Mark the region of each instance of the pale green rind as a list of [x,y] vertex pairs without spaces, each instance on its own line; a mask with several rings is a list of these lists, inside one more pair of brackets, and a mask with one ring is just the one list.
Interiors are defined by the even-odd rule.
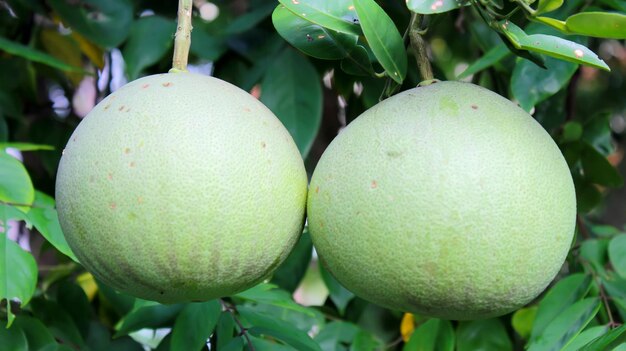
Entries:
[[562,266],[574,233],[576,209],[574,186],[567,164],[553,140],[532,117],[503,97],[474,85],[456,82],[443,82],[409,90],[386,100],[367,111],[347,127],[331,144],[322,157],[312,177],[308,202],[308,224],[316,250],[326,266],[343,285],[362,297],[386,307],[444,319],[475,319],[501,315],[523,306],[543,291]]
[[64,152],[57,177],[57,205],[61,224],[68,243],[79,259],[97,278],[115,288],[139,297],[166,303],[210,299],[233,294],[248,288],[265,278],[285,259],[301,233],[306,202],[307,178],[302,159],[292,138],[277,118],[257,100],[239,88],[215,78],[188,73],[152,75],[129,83],[99,103],[74,132]]

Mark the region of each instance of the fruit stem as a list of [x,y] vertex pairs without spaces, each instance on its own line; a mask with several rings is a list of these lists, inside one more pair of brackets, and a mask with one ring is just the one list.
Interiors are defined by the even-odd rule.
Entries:
[[424,30],[421,29],[422,15],[416,13],[412,13],[409,28],[409,34],[411,46],[414,52],[417,64],[422,80],[430,80],[434,79],[433,71],[427,54],[427,43],[423,38]]
[[183,72],[187,72],[188,56],[191,44],[191,38],[192,24],[191,20],[192,8],[192,0],[179,0],[178,9],[178,26],[175,34],[174,49],[172,68],[169,72],[172,73]]

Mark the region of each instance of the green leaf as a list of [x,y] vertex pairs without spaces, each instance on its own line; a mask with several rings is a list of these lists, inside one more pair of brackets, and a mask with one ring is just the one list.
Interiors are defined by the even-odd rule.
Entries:
[[322,278],[329,291],[329,296],[337,308],[340,314],[344,314],[348,305],[355,295],[344,287],[333,277],[331,273],[326,270],[320,263],[319,267]]
[[623,179],[618,170],[613,167],[606,158],[605,156],[598,152],[595,148],[585,142],[581,154],[581,160],[585,178],[593,183],[610,187],[621,187],[623,184]]
[[590,211],[602,201],[602,195],[596,186],[581,177],[575,176],[574,181],[576,191],[577,205],[577,213],[586,213]]
[[4,299],[8,299],[7,304],[8,326],[12,324],[14,316],[11,312],[8,300],[18,299],[22,307],[27,305],[35,291],[37,280],[37,266],[35,260],[31,254],[25,251],[16,243],[9,239],[7,235],[5,234],[8,228],[8,222],[6,214],[6,207],[0,205],[0,224],[2,232],[0,232],[0,302]]
[[228,26],[225,31],[225,34],[231,35],[240,34],[251,29],[255,27],[271,13],[275,6],[274,2],[268,2],[256,8],[252,11],[238,17],[232,22]]
[[536,12],[536,16],[537,15],[553,11],[561,7],[563,3],[563,0],[539,0],[538,5]]
[[567,346],[570,341],[580,333],[595,316],[601,307],[601,304],[598,298],[593,297],[579,301],[567,308],[546,326],[535,340],[529,344],[528,351],[558,351]]
[[362,29],[370,47],[375,56],[390,77],[399,84],[403,83],[407,70],[407,56],[403,40],[394,23],[379,5],[373,0],[354,0],[354,6],[358,15]]
[[73,320],[83,338],[86,339],[89,333],[89,325],[90,321],[93,317],[93,312],[89,301],[83,289],[79,286],[67,280],[63,280],[58,286],[57,293],[57,304],[64,309]]
[[130,0],[110,0],[106,1],[92,0],[83,0],[78,3],[65,0],[50,0],[48,3],[67,25],[81,34],[89,40],[102,47],[109,48],[113,48],[119,46],[127,37],[130,31],[133,15],[133,8]]
[[35,298],[31,303],[31,307],[34,315],[45,325],[48,327],[56,339],[62,341],[62,343],[72,347],[81,348],[85,346],[84,340],[74,321],[64,308],[57,303],[53,301],[40,298]]
[[230,313],[222,313],[219,318],[216,328],[215,332],[217,340],[217,350],[222,350],[227,345],[234,339],[235,325],[235,321]]
[[609,241],[608,239],[588,239],[583,241],[580,247],[580,258],[581,258],[591,264],[593,270],[598,273],[604,276],[605,274],[605,270],[604,268],[607,262],[607,252]]
[[512,350],[512,344],[507,334],[505,327],[499,319],[487,319],[485,320],[479,320],[468,322],[460,322],[457,328],[456,336],[457,344],[457,351],[473,351],[477,350],[488,351],[503,351]]
[[172,37],[176,29],[175,21],[156,15],[138,18],[132,25],[128,41],[124,47],[123,52],[123,56],[125,60],[127,72],[130,80],[134,80],[138,78],[142,70],[158,62],[168,52],[172,45]]
[[11,142],[9,143],[5,142],[1,142],[0,145],[0,149],[12,148],[21,151],[25,151],[54,150],[54,147],[50,145],[45,145],[28,143],[16,142]]
[[341,33],[345,33],[359,36],[361,31],[358,25],[358,20],[352,4],[352,0],[339,0],[335,1],[317,0],[279,0],[280,3],[290,11],[306,20],[324,27]]
[[259,303],[263,303],[295,311],[306,314],[312,317],[316,316],[311,310],[294,302],[291,296],[291,294],[283,290],[277,289],[276,285],[264,283],[261,283],[243,292],[239,293],[233,296],[242,299]]
[[[24,315],[18,315],[14,321],[12,328],[16,327],[24,332],[30,350],[39,350],[45,346],[56,342],[53,336],[43,323],[39,320],[35,318]],[[3,329],[1,325],[0,329]]]
[[511,22],[507,21],[500,21],[499,25],[503,33],[513,46],[518,49],[531,51],[543,54],[563,60],[586,65],[610,71],[609,66],[593,52],[584,46],[579,44],[559,37],[542,34],[536,34],[528,35],[520,28]]
[[357,326],[351,323],[342,321],[334,321],[327,324],[314,338],[314,339],[324,351],[334,351],[345,350],[344,345],[351,344],[359,329]]
[[583,347],[580,351],[599,351],[612,350],[618,346],[624,344],[626,341],[626,324],[611,330],[607,333],[599,337]]
[[134,331],[145,328],[156,328],[174,319],[179,312],[183,309],[184,304],[162,305],[155,302],[137,299],[133,308],[116,326],[117,332],[113,335],[116,337],[126,335]]
[[243,350],[244,345],[244,341],[242,336],[238,336],[230,341],[230,342],[223,347],[218,349],[220,351],[239,351]]
[[39,350],[37,351],[75,351],[75,350],[67,346],[55,343],[54,344],[50,344],[46,346]]
[[249,306],[237,306],[238,313],[252,326],[248,331],[252,335],[260,337],[264,335],[271,336],[280,340],[292,346],[299,351],[305,351],[309,350],[318,351],[322,350],[307,334],[307,333],[296,328],[291,324],[275,318],[273,316],[259,313],[253,308]]
[[172,332],[171,346],[172,350],[190,350],[188,351],[200,350],[206,345],[207,341],[213,332],[221,313],[221,306],[218,300],[211,300],[211,301],[200,303],[189,303],[181,312],[176,319]]
[[79,262],[71,250],[65,238],[59,223],[58,216],[55,206],[55,202],[53,198],[39,191],[35,191],[35,199],[32,207],[29,212],[20,216],[20,218],[36,228],[48,242],[54,246],[59,251],[69,257],[76,262]]
[[0,207],[4,207],[1,202],[13,204],[23,212],[28,212],[30,208],[28,206],[33,203],[35,196],[33,185],[29,175],[23,164],[13,157],[0,150]]
[[274,273],[271,282],[288,291],[291,292],[295,291],[305,274],[310,264],[312,253],[312,241],[307,229],[305,229],[299,240],[287,258],[277,269]]
[[281,344],[277,342],[278,340],[271,338],[270,340],[261,338],[262,337],[257,337],[253,335],[249,335],[250,342],[251,346],[246,349],[251,350],[253,346],[255,351],[299,351],[293,348],[288,345]]
[[217,61],[228,49],[226,42],[226,38],[222,35],[213,33],[208,27],[209,27],[205,22],[198,18],[192,19],[193,27],[193,38],[190,50],[192,54],[201,58],[211,61]]
[[515,312],[512,317],[511,324],[513,328],[523,339],[528,340],[531,334],[536,315],[537,315],[538,306],[532,306],[530,307],[522,308],[516,311]]
[[528,112],[536,105],[557,93],[566,86],[578,67],[577,65],[552,58],[545,58],[546,70],[527,60],[517,60],[511,79],[511,90],[514,98],[519,101],[521,107]]
[[20,327],[14,326],[8,330],[10,324],[7,324],[4,320],[0,320],[0,344],[3,350],[12,351],[29,351],[28,344],[24,331]]
[[626,234],[621,234],[616,236],[609,242],[608,251],[608,255],[612,265],[614,269],[622,278],[626,278]]
[[82,68],[73,66],[62,61],[46,53],[21,44],[14,42],[0,36],[0,50],[4,51],[10,54],[24,58],[30,61],[40,63],[63,71],[76,72],[85,72]]
[[340,66],[343,72],[353,75],[364,76],[374,76],[374,70],[368,53],[366,49],[362,45],[357,45],[354,50],[350,52],[349,56],[342,60]]
[[580,351],[582,347],[586,345],[593,340],[605,334],[608,330],[608,326],[597,326],[588,328],[582,332],[577,336],[564,348],[560,351]]
[[510,55],[510,52],[503,43],[493,47],[480,58],[473,63],[464,71],[456,78],[460,80],[472,75],[492,66],[500,61],[506,57]]
[[274,26],[279,34],[288,42],[296,48],[306,54],[319,59],[332,60],[342,59],[349,56],[350,52],[357,46],[358,35],[352,34],[340,33],[311,22],[293,13],[283,6],[278,5],[272,15],[272,19]]
[[411,336],[409,341],[403,346],[403,351],[454,351],[455,339],[455,335],[450,321],[437,319],[431,319],[418,327]]
[[626,14],[621,13],[603,12],[583,12],[572,15],[566,19],[566,25],[568,30],[574,33],[593,37],[619,39],[626,39]]
[[384,349],[384,344],[372,334],[364,330],[360,330],[355,336],[351,346],[350,351],[375,351]]
[[580,140],[583,134],[583,126],[579,122],[573,121],[568,121],[563,127],[562,137],[561,141],[562,143],[573,142]]
[[621,0],[601,0],[602,3],[618,11],[626,12],[626,3]]
[[541,23],[547,25],[564,33],[569,34],[570,34],[565,22],[560,20],[554,19],[554,18],[538,16],[538,17],[531,18],[536,22]]
[[559,281],[551,288],[547,292],[539,304],[536,316],[533,323],[531,335],[529,342],[537,340],[545,329],[551,322],[565,311],[568,307],[584,297],[591,287],[591,276],[581,273],[577,273],[569,276]]
[[431,14],[447,12],[461,7],[470,5],[471,1],[461,0],[436,0],[438,1],[430,0],[407,0],[406,4],[409,9],[414,12],[420,14]]
[[261,86],[261,101],[275,113],[293,137],[303,157],[307,155],[318,132],[321,123],[322,109],[322,93],[321,80],[314,66],[305,58],[293,50],[287,49],[276,57],[266,73]]

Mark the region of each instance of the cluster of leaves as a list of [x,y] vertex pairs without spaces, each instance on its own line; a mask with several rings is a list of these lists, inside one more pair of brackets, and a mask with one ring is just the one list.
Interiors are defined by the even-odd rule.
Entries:
[[[394,91],[415,86],[421,80],[417,65],[408,64],[418,48],[408,45],[407,34],[413,24],[427,40],[437,79],[467,79],[515,99],[551,133],[563,151],[574,176],[580,212],[578,234],[556,284],[537,301],[507,316],[480,321],[456,322],[425,318],[388,310],[360,299],[341,286],[312,256],[312,243],[306,231],[290,256],[268,282],[232,297],[201,303],[163,305],[123,295],[96,281],[80,267],[63,237],[53,203],[54,177],[61,151],[80,118],[76,108],[52,106],[52,91],[61,92],[68,102],[85,99],[81,86],[103,82],[104,89],[96,89],[96,100],[109,93],[115,51],[122,55],[128,80],[169,69],[177,1],[109,0],[16,0],[0,3],[0,76],[12,78],[0,81],[0,226],[0,344],[10,350],[167,350],[200,350],[209,342],[212,350],[477,350],[511,350],[525,345],[532,350],[604,350],[624,348],[626,303],[626,233],[614,227],[596,225],[605,203],[606,187],[621,187],[623,179],[606,157],[615,155],[614,136],[608,123],[611,116],[626,109],[623,97],[626,63],[613,56],[608,65],[593,53],[605,41],[581,36],[626,39],[626,15],[621,1],[539,0],[535,6],[524,1],[476,0],[410,0],[406,2],[362,0],[279,0],[215,1],[220,13],[213,22],[194,15],[190,63],[213,63],[215,75],[247,90],[260,89],[260,99],[278,116],[292,134],[311,171],[320,153],[340,127],[333,115],[345,115],[347,122]],[[326,292],[322,306],[304,307],[294,302],[292,293],[317,271]],[[31,253],[24,250],[5,233],[30,231]],[[614,71],[610,74],[592,69],[593,80],[580,75],[579,64]],[[322,76],[330,76],[330,88],[323,88]],[[322,120],[322,108],[329,110],[330,120]],[[7,153],[21,152],[23,163]]]

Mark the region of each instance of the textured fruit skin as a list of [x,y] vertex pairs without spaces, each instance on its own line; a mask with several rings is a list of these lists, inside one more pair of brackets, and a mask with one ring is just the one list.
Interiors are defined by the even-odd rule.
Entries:
[[314,244],[324,264],[345,287],[364,298],[389,308],[413,312],[437,318],[462,320],[486,318],[507,313],[529,302],[544,290],[564,263],[574,233],[576,209],[574,186],[567,164],[552,139],[532,117],[503,97],[478,86],[456,82],[442,82],[406,91],[380,103],[358,117],[335,139],[324,153],[313,174],[308,199],[308,223]]
[[233,294],[250,287],[267,277],[287,256],[301,233],[306,203],[307,177],[302,159],[292,138],[278,119],[260,102],[244,91],[219,79],[188,73],[174,73],[149,76],[129,83],[100,102],[80,124],[71,137],[62,156],[57,176],[56,195],[60,222],[68,243],[82,264],[99,279],[117,289],[141,298],[167,303],[210,299]]

